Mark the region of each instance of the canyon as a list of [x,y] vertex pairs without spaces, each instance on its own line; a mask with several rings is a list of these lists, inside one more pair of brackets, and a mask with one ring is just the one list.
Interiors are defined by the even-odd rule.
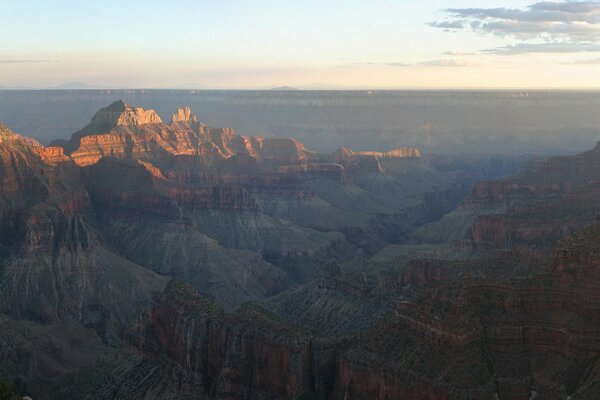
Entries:
[[230,128],[215,128],[204,123],[187,107],[174,108],[168,123],[155,112],[119,100],[99,110],[83,128],[46,146],[0,125],[0,357],[0,378],[35,399],[81,398],[86,399],[471,399],[592,398],[600,389],[600,331],[598,185],[600,146],[580,154],[529,160],[501,155],[436,155],[398,142],[382,151],[342,147],[330,152],[315,152],[293,138],[242,135]]

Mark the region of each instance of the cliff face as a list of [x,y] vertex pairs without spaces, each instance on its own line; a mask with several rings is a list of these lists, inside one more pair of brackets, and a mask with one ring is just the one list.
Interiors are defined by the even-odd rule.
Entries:
[[[600,280],[600,265],[597,261],[600,225],[595,225],[560,245],[545,273],[526,279],[511,281],[495,281],[487,279],[465,279],[458,285],[443,286],[444,277],[413,302],[400,302],[391,316],[360,336],[335,339],[313,339],[287,326],[259,308],[246,307],[233,314],[227,314],[183,285],[172,282],[153,308],[128,336],[131,347],[166,366],[166,376],[180,376],[180,385],[189,394],[202,393],[208,398],[243,398],[261,395],[280,400],[305,395],[320,399],[342,398],[353,399],[391,398],[422,399],[496,398],[500,399],[561,398],[590,398],[599,386],[597,356],[600,352],[596,328],[600,322],[600,298],[596,294]],[[168,360],[166,364],[162,361],[166,353]]]
[[420,229],[419,239],[435,241],[435,237],[445,233],[447,239],[470,241],[476,250],[486,251],[507,250],[514,246],[523,246],[541,251],[549,249],[555,242],[572,234],[579,229],[590,224],[594,220],[600,205],[597,198],[600,191],[598,176],[600,169],[600,152],[597,148],[574,156],[560,156],[531,161],[516,175],[497,181],[483,181],[475,184],[469,197],[455,210],[436,223]]
[[2,125],[0,125],[0,187],[2,191],[0,194],[0,199],[5,200],[11,199],[26,202],[28,196],[34,199],[42,199],[47,196],[47,188],[42,175],[43,165],[35,155],[37,147],[32,146],[31,143]]
[[[0,143],[2,186],[0,209],[2,225],[0,239],[1,290],[0,295],[1,310],[16,318],[25,318],[46,323],[74,319],[86,324],[94,325],[107,341],[119,341],[130,313],[146,301],[151,291],[162,288],[164,279],[111,253],[90,227],[90,219],[86,217],[91,208],[90,200],[78,168],[55,149],[45,149],[3,129],[4,140]],[[120,273],[121,279],[114,283],[110,277]]]
[[189,107],[186,107],[182,108],[178,108],[176,112],[172,114],[171,121],[172,123],[177,122],[197,122],[197,118],[196,117],[191,111]]
[[61,147],[44,147],[40,146],[35,149],[38,153],[40,157],[46,164],[50,164],[55,165],[59,163],[66,162],[72,160],[64,153],[64,149]]
[[100,110],[92,119],[90,125],[97,127],[107,127],[123,125],[125,126],[132,125],[138,125],[154,123],[161,123],[162,121],[156,112],[152,110],[145,110],[141,108],[133,108],[123,101],[120,100]]
[[158,358],[167,357],[174,373],[184,376],[183,388],[190,395],[203,393],[209,398],[236,399],[261,393],[282,398],[292,398],[308,389],[310,365],[310,341],[282,324],[251,308],[232,314],[227,314],[215,304],[198,297],[191,288],[182,283],[171,282],[161,297],[157,298],[158,305],[147,314],[138,331],[134,328],[129,335],[133,347]]
[[421,153],[418,149],[406,147],[399,147],[387,152],[365,151],[355,152],[354,154],[360,155],[373,156],[379,158],[400,158],[421,157]]
[[302,144],[292,139],[280,139],[259,137],[247,137],[239,136],[229,129],[212,129],[198,123],[196,116],[188,108],[180,108],[173,114],[170,124],[165,124],[153,110],[147,110],[132,107],[120,100],[98,111],[89,124],[80,131],[75,133],[69,141],[55,141],[52,145],[63,147],[77,164],[83,166],[92,164],[105,156],[121,158],[152,159],[178,155],[196,155],[210,162],[216,159],[228,158],[235,154],[247,154],[259,160],[277,163],[301,163],[309,153]]

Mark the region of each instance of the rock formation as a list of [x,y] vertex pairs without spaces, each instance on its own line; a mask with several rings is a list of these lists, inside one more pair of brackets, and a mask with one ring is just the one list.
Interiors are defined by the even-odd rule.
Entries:
[[[560,175],[562,170],[537,164],[515,179],[477,185],[458,211],[462,219],[460,242],[409,243],[417,228],[454,208],[478,175],[465,169],[463,160],[429,160],[416,149],[398,148],[388,152],[357,152],[344,148],[330,154],[316,154],[294,139],[241,136],[229,128],[212,128],[200,123],[187,107],[177,110],[167,125],[155,113],[117,102],[99,111],[85,128],[47,148],[0,126],[0,321],[5,328],[0,333],[0,374],[16,382],[23,393],[52,398],[258,398],[288,399],[455,398],[526,398],[534,391],[551,397],[587,393],[595,388],[594,361],[583,353],[595,354],[595,334],[584,322],[595,323],[595,227],[561,246],[551,266],[546,252],[551,242],[584,225],[595,206],[596,186],[583,178],[574,183]],[[580,380],[561,376],[561,360],[585,366],[590,373]],[[575,162],[575,169],[595,169],[593,154]],[[547,212],[558,214],[566,226],[549,220]],[[565,208],[573,200],[582,216]],[[553,180],[544,178],[547,167],[555,171]],[[507,365],[516,365],[520,374],[512,376]],[[529,221],[519,213],[537,211]],[[431,255],[429,260],[413,260],[419,254]]]
[[364,151],[354,152],[354,154],[360,155],[373,156],[379,158],[398,158],[417,157],[421,157],[421,153],[418,149],[406,147],[399,147],[387,152],[368,151]]
[[172,115],[171,119],[171,123],[180,122],[197,122],[197,118],[196,117],[191,111],[189,107],[186,107],[182,108],[178,108],[176,112]]
[[[286,274],[286,264],[303,257],[330,257],[342,248],[350,254],[363,251],[373,251],[384,243],[392,229],[402,225],[408,230],[414,221],[424,217],[425,209],[418,212],[411,221],[404,219],[402,210],[414,208],[426,191],[434,189],[438,183],[432,180],[432,187],[405,187],[391,167],[385,172],[377,155],[349,155],[342,161],[331,155],[317,155],[295,140],[240,136],[230,129],[210,128],[198,123],[188,108],[177,110],[171,124],[164,124],[155,112],[132,107],[120,100],[99,111],[85,128],[74,134],[71,140],[46,148],[2,128],[2,196],[7,202],[2,215],[6,231],[2,252],[5,262],[3,277],[12,291],[4,293],[14,316],[29,315],[41,321],[50,321],[68,316],[85,319],[74,304],[85,304],[89,289],[60,288],[62,284],[85,286],[85,279],[100,279],[109,261],[116,266],[149,275],[143,279],[161,284],[154,272],[193,282],[197,288],[231,308],[246,300],[259,300],[280,291],[293,282]],[[51,289],[35,280],[25,281],[28,271],[23,265],[29,262],[40,266],[38,278],[52,280]],[[419,162],[410,164],[415,173],[437,174]],[[359,164],[373,161],[378,168],[350,168],[354,156]],[[80,270],[68,263],[74,257],[82,261]],[[21,298],[16,292],[28,287],[29,298]],[[374,236],[365,245],[358,237],[365,234]],[[408,151],[394,156],[414,158],[415,152]],[[83,278],[82,271],[98,273],[96,277]],[[57,268],[69,269],[60,273],[60,280],[52,275]],[[383,222],[382,215],[390,215],[395,222]],[[60,301],[62,290],[72,299]],[[264,259],[276,261],[285,265],[274,266]],[[81,274],[76,280],[68,279],[69,274]],[[305,279],[311,274],[303,272],[298,274]],[[373,176],[378,180],[378,187],[373,186]]]
[[125,126],[161,123],[163,122],[154,110],[145,110],[142,108],[132,107],[122,100],[120,100],[100,110],[92,119],[90,126],[99,127]]
[[[477,248],[483,251],[505,250],[517,246],[522,246],[539,250],[548,249],[558,240],[566,237],[581,228],[588,225],[594,220],[599,208],[598,197],[600,187],[597,182],[597,177],[600,170],[600,146],[578,155],[554,157],[544,160],[534,160],[524,167],[517,175],[498,181],[482,181],[473,186],[471,196],[464,200],[457,210],[451,213],[435,224],[421,228],[417,233],[418,240],[433,241],[443,241],[448,239],[469,241]],[[448,231],[442,225],[452,225],[455,229]],[[446,231],[452,236],[438,237]]]

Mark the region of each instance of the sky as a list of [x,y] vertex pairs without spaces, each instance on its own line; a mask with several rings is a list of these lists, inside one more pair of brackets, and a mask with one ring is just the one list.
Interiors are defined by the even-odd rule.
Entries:
[[56,0],[0,1],[0,15],[4,16],[0,29],[0,86],[54,87],[71,81],[111,88],[263,89],[285,85],[305,89],[480,89],[523,88],[558,89],[600,89],[600,1],[443,0],[396,1],[388,0],[201,0],[142,1],[128,0],[78,1]]

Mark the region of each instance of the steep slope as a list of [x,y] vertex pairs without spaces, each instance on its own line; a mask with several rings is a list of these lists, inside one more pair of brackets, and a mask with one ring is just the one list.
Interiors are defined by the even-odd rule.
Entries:
[[573,156],[557,157],[529,162],[518,175],[500,181],[480,182],[474,186],[471,195],[457,209],[438,222],[420,228],[414,233],[415,240],[438,244],[450,240],[468,240],[479,250],[507,249],[516,246],[523,246],[534,249],[546,249],[558,240],[565,237],[594,220],[599,208],[598,197],[598,173],[600,169],[600,145],[592,150]]
[[39,146],[3,128],[0,144],[0,170],[3,176],[0,209],[2,220],[0,242],[0,310],[18,318],[28,318],[45,322],[74,318],[86,324],[95,325],[107,340],[118,340],[132,314],[146,303],[152,291],[161,289],[164,279],[110,252],[98,237],[86,217],[91,205],[77,167],[68,163],[59,167],[46,164],[39,156]]
[[[148,357],[166,367],[166,372],[148,381],[153,385],[167,385],[172,376],[178,376],[179,383],[173,395],[210,398],[241,398],[261,396],[278,399],[306,396],[319,399],[341,398],[354,399],[390,398],[417,399],[496,398],[500,399],[561,398],[585,399],[593,397],[600,385],[598,358],[600,351],[598,344],[600,265],[597,261],[600,239],[600,223],[560,244],[546,273],[531,278],[511,281],[495,281],[487,279],[462,279],[458,285],[441,286],[425,292],[416,302],[400,302],[392,315],[364,334],[335,340],[312,338],[301,331],[289,327],[259,307],[247,306],[229,315],[184,284],[172,282],[153,308],[130,334],[129,343]],[[153,389],[139,381],[130,388],[132,398]]]
[[[29,141],[21,136],[13,132],[4,126],[0,124],[0,183],[2,191],[0,193],[2,203],[12,201],[21,204],[27,201],[25,197],[29,197],[33,201],[38,200],[42,200],[48,196],[47,189],[44,184],[42,174],[43,164],[35,156],[34,141]],[[29,196],[24,196],[25,191]]]
[[408,242],[387,245],[368,260],[338,263],[335,267],[321,273],[318,281],[278,294],[264,305],[291,323],[317,334],[341,335],[358,332],[372,325],[391,310],[398,301],[412,298],[417,293],[429,287],[459,281],[461,274],[498,279],[525,278],[545,271],[553,247],[557,242],[594,221],[600,208],[597,178],[600,165],[600,154],[596,148],[580,155],[537,160],[526,166],[519,174],[497,181],[478,182],[474,185],[471,196],[462,202],[459,207],[439,220],[416,229]]

